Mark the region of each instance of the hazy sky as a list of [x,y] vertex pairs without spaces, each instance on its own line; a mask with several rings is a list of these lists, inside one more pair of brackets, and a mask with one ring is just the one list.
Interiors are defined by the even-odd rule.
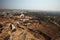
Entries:
[[60,11],[60,0],[0,0],[0,8],[11,9],[24,9],[37,10],[46,10],[49,11],[47,10],[54,11]]

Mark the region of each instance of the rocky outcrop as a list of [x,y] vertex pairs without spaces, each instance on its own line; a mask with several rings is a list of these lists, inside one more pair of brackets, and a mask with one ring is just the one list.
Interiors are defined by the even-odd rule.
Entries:
[[[3,20],[1,18],[0,23],[2,23],[3,25],[0,25],[0,31],[1,33],[0,33],[0,40],[55,40],[55,39],[59,39],[58,36],[57,32],[58,32],[59,28],[58,29],[56,25],[47,22],[41,21],[40,23],[38,20],[32,20],[32,19],[27,21],[24,21],[24,22],[19,19],[15,20],[16,18],[14,19],[13,18],[10,18],[7,20],[7,18],[2,18],[6,20]],[[2,21],[1,20],[2,20]],[[18,23],[17,23],[18,22]]]

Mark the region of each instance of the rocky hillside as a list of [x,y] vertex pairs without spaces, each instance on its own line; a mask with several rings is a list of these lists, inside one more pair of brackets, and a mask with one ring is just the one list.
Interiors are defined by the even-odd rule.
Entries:
[[0,18],[0,40],[59,40],[59,36],[57,32],[58,32],[59,28],[57,28],[57,26],[53,24],[43,21],[38,21],[40,20],[35,19],[35,17],[28,17],[28,16],[20,18],[16,16],[12,17],[4,17]]

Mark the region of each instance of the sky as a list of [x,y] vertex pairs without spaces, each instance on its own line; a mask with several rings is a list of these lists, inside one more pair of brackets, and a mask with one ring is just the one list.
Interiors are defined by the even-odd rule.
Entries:
[[0,0],[0,9],[22,9],[35,10],[40,10],[53,11],[60,11],[60,0]]

